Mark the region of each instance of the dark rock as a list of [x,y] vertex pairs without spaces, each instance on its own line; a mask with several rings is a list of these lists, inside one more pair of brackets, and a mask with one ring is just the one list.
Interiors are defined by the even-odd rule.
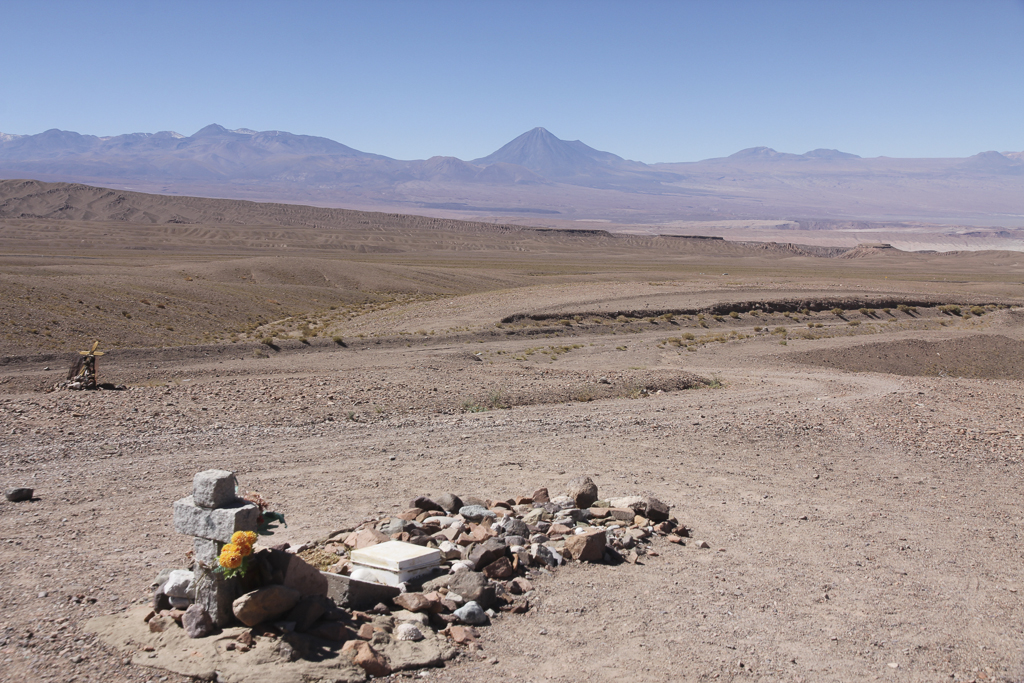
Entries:
[[505,555],[506,551],[506,547],[503,541],[495,538],[491,538],[476,546],[469,555],[468,560],[473,563],[475,570],[480,571],[484,567],[494,562]]
[[534,503],[546,503],[550,501],[549,493],[547,488],[541,488],[535,491],[531,497]]
[[577,508],[589,508],[598,498],[598,490],[596,485],[590,477],[576,477],[569,482],[567,486],[567,495],[574,500]]
[[653,496],[647,495],[642,497],[642,505],[641,510],[637,513],[655,522],[663,522],[669,520],[670,511],[670,507]]
[[411,508],[418,508],[423,511],[444,511],[444,508],[436,502],[429,498],[424,496],[420,496],[412,500],[409,506]]
[[310,595],[302,598],[288,613],[284,620],[295,623],[295,631],[303,633],[309,630],[315,622],[321,618],[327,610],[326,605],[327,601],[326,597],[318,595]]
[[516,535],[507,535],[503,538],[506,547],[519,546],[524,546],[528,545],[529,541],[525,537]]
[[388,602],[401,593],[400,588],[355,580],[343,575],[321,572],[328,584],[327,597],[339,606],[360,610],[371,608],[379,603]]
[[500,521],[497,525],[503,530],[506,535],[520,536],[524,537],[529,535],[529,530],[527,525],[520,519],[509,516]]
[[5,494],[6,499],[11,502],[19,502],[28,501],[32,499],[34,491],[32,488],[20,487],[6,489]]
[[165,594],[163,594],[162,585],[154,590],[151,604],[153,611],[158,613],[162,611],[171,609],[170,598]]
[[466,504],[456,495],[449,493],[445,493],[438,496],[434,496],[432,500],[443,510],[450,513],[455,513]]
[[500,557],[499,559],[491,563],[483,568],[482,572],[488,579],[506,579],[511,577],[514,573],[511,563],[507,557]]
[[460,572],[452,576],[449,582],[449,590],[453,591],[468,601],[476,601],[486,609],[493,605],[495,598],[495,591],[493,586],[488,585],[487,578],[480,572]]
[[214,632],[216,628],[212,618],[205,608],[193,603],[185,612],[182,618],[182,624],[187,634],[190,638],[202,638],[210,635]]
[[327,595],[327,580],[321,576],[321,572],[297,555],[280,550],[264,549],[253,555],[253,561],[262,564],[269,574],[265,578],[267,583],[278,583],[298,590],[302,596],[311,595]]

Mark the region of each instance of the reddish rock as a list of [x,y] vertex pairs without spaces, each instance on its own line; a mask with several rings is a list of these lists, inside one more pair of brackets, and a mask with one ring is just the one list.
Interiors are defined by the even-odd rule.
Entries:
[[479,632],[474,628],[470,626],[451,625],[448,632],[453,641],[458,644],[465,644],[476,641],[479,636]]
[[529,505],[533,503],[534,499],[528,496],[521,496],[514,499],[516,505]]
[[425,612],[430,608],[431,602],[421,593],[404,593],[399,595],[392,600],[395,604],[411,612]]
[[541,488],[533,493],[532,498],[533,503],[546,503],[550,502],[549,493],[547,488]]
[[576,477],[568,482],[567,487],[566,495],[573,499],[577,507],[581,509],[590,507],[598,498],[598,489],[596,485],[590,477]]
[[398,518],[403,520],[410,521],[414,520],[420,515],[424,512],[422,509],[414,507],[406,510],[399,514]]
[[672,532],[673,526],[668,521],[658,523],[654,527],[654,531],[662,535],[666,535]]
[[357,632],[357,638],[365,640],[369,640],[373,635],[374,630],[372,623],[365,623],[360,626]]
[[344,544],[349,547],[355,549],[360,549],[372,546],[390,540],[388,536],[374,529],[362,529],[352,533],[344,540]]
[[527,579],[521,577],[517,577],[508,582],[507,586],[507,590],[514,595],[518,595],[526,593],[534,589],[532,585]]
[[597,562],[602,561],[606,542],[605,531],[595,531],[566,537],[564,549],[574,560]]
[[670,534],[665,537],[669,542],[677,544],[683,544],[683,538],[674,534]]
[[390,675],[391,669],[385,657],[381,654],[377,652],[365,641],[357,640],[359,641],[348,641],[342,651],[351,643],[355,644],[349,649],[354,650],[353,663],[361,667],[371,676],[381,677]]
[[631,522],[635,519],[635,512],[629,508],[607,508],[608,515],[617,520]]
[[484,567],[482,571],[485,576],[490,579],[506,579],[512,576],[514,572],[512,565],[507,557],[500,557],[500,558]]
[[562,535],[563,536],[571,533],[572,529],[566,525],[560,524],[552,524],[546,533],[546,535],[550,537],[558,535]]
[[150,632],[157,633],[163,632],[173,627],[176,627],[174,620],[167,616],[157,615],[148,620],[148,625]]
[[530,608],[529,600],[523,599],[505,605],[501,607],[501,611],[514,614],[521,614],[526,613]]
[[605,507],[603,508],[598,508],[592,507],[588,509],[592,518],[597,519],[604,519],[610,515],[610,508]]

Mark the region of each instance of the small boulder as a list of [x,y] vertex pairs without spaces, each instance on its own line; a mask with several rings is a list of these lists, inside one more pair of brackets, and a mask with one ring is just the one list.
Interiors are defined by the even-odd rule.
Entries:
[[216,628],[212,618],[206,609],[196,603],[188,607],[182,618],[182,624],[187,634],[190,638],[202,638],[210,635],[214,632]]
[[468,521],[473,522],[480,522],[487,518],[495,518],[497,514],[480,505],[467,505],[459,509],[459,514]]
[[392,599],[395,604],[411,612],[424,612],[431,608],[431,601],[425,597],[423,593],[403,593]]
[[463,501],[456,495],[449,493],[443,493],[432,498],[433,501],[442,509],[453,514],[463,507]]
[[474,601],[486,608],[491,606],[495,600],[495,587],[487,584],[487,579],[482,573],[471,571],[464,571],[452,575],[448,586],[449,590],[462,597],[467,601]]
[[172,598],[186,598],[195,599],[195,593],[194,575],[192,571],[177,569],[170,572],[167,579],[162,586],[162,592],[166,595]]
[[669,520],[670,511],[670,507],[656,498],[650,495],[642,496],[641,504],[642,508],[637,512],[653,522],[663,522]]
[[410,504],[409,508],[418,508],[422,511],[441,511],[445,510],[442,506],[430,498],[425,496],[420,496],[413,499]]
[[514,573],[512,565],[508,558],[503,556],[483,568],[482,572],[488,579],[506,579],[511,577]]
[[367,674],[377,677],[389,676],[392,670],[387,660],[384,656],[373,649],[368,642],[361,640],[351,640],[346,642],[343,651],[351,650],[354,651],[352,662],[365,670]]
[[504,542],[498,539],[492,538],[477,545],[472,551],[467,559],[472,563],[477,571],[481,570],[486,566],[494,562],[505,555],[506,549]]
[[11,502],[19,502],[28,501],[32,499],[34,492],[33,488],[19,487],[6,489],[5,494],[6,499]]
[[298,590],[282,585],[271,585],[243,595],[235,600],[232,605],[232,610],[235,616],[245,625],[251,627],[265,621],[275,619],[290,611],[299,601],[302,596]]
[[519,536],[525,537],[529,535],[529,530],[526,523],[515,517],[510,516],[505,518],[497,525],[503,530],[506,535]]
[[595,531],[566,537],[564,549],[573,559],[581,561],[598,562],[602,560],[606,543],[606,536],[604,531]]
[[462,623],[472,625],[482,625],[488,623],[488,618],[483,609],[479,604],[474,601],[470,601],[453,613]]
[[550,501],[549,493],[547,488],[541,488],[536,490],[531,497],[533,503],[538,503],[542,504]]

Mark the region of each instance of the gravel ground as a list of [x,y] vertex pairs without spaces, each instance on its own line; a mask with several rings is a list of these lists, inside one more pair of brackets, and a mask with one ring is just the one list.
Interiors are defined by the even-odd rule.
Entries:
[[516,358],[542,342],[498,338],[472,345],[321,347],[263,358],[195,355],[144,370],[141,357],[104,358],[105,380],[133,384],[127,391],[41,393],[24,387],[60,375],[29,363],[9,363],[0,404],[0,484],[35,488],[33,502],[0,502],[0,678],[7,680],[102,681],[185,680],[176,675],[131,664],[128,653],[101,646],[81,629],[86,618],[122,611],[146,598],[152,578],[165,566],[184,566],[190,543],[171,529],[171,503],[190,491],[192,474],[210,466],[235,470],[244,486],[270,499],[289,520],[279,539],[299,543],[405,505],[415,495],[446,491],[504,498],[547,486],[554,492],[577,473],[593,477],[603,497],[651,491],[710,548],[656,544],[656,555],[635,566],[571,565],[537,581],[536,610],[500,618],[484,634],[481,649],[428,674],[427,680],[470,682],[488,678],[530,681],[823,680],[1024,680],[1024,562],[1022,556],[1021,463],[1024,458],[1023,378],[984,379],[844,372],[822,362],[862,353],[864,344],[987,340],[962,346],[999,354],[998,338],[1019,345],[1023,329],[1015,312],[999,311],[978,324],[926,329],[879,330],[868,337],[790,339],[785,347],[770,333],[699,346],[691,352],[665,344],[663,329],[621,336],[593,331],[542,343],[580,348]]

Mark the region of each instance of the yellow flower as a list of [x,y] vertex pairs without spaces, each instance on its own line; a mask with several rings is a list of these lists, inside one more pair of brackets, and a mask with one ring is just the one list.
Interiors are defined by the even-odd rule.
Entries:
[[232,543],[228,543],[223,546],[221,550],[221,555],[227,554],[240,553],[240,548],[236,544]]
[[236,531],[231,538],[231,543],[237,545],[243,545],[254,546],[257,540],[257,533],[250,531]]
[[242,564],[243,556],[237,550],[230,552],[222,552],[219,558],[219,564],[226,569],[237,569]]

